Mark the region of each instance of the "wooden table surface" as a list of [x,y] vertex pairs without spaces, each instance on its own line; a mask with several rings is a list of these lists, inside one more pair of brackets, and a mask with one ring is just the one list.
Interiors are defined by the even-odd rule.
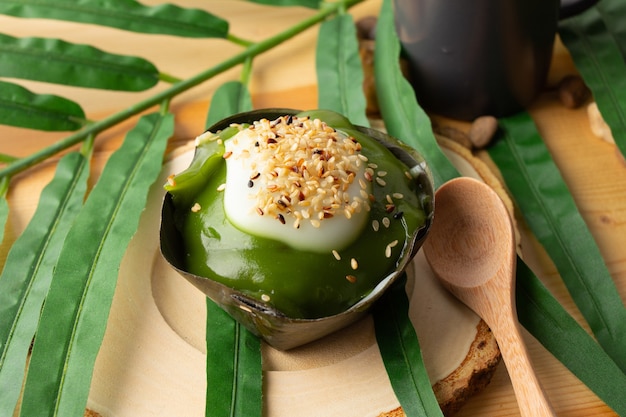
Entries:
[[[590,130],[585,108],[567,109],[560,104],[554,91],[545,91],[529,109],[536,122],[598,245],[623,299],[626,293],[626,164],[614,146],[594,136]],[[181,77],[189,76],[235,53],[239,48],[223,40],[194,40],[126,33],[122,31],[40,19],[22,20],[0,16],[2,32],[17,36],[52,36],[75,42],[96,44],[107,51],[140,55],[156,63],[160,70]],[[316,32],[314,28],[256,59],[250,88],[253,94],[255,107],[316,108],[317,97],[314,60]],[[615,414],[527,334],[526,339],[539,376],[559,416],[609,416]],[[234,34],[247,39],[260,39],[278,32],[313,12],[299,8],[270,8],[233,0],[198,2],[191,0],[181,0],[174,2],[184,6],[203,7],[229,20]],[[177,114],[177,128],[171,146],[185,142],[202,130],[209,99],[215,88],[226,80],[237,79],[240,68],[235,68],[174,100],[172,109]],[[11,241],[23,230],[34,210],[39,191],[51,176],[55,165],[53,161],[13,178],[9,201],[12,209],[6,231],[6,241]],[[90,117],[101,117],[153,93],[115,93],[45,85],[33,82],[22,83],[34,91],[65,95],[81,103]],[[518,411],[506,370],[501,365],[487,389],[475,397],[459,412],[458,416],[516,416]],[[26,155],[66,135],[42,133],[0,126],[0,151],[12,155]],[[540,277],[575,318],[580,319],[580,315],[566,292],[554,267],[539,247],[527,247],[526,255]],[[108,155],[120,142],[128,123],[104,133],[97,142],[95,171],[96,175]],[[566,50],[557,42],[548,86],[554,86],[564,75],[575,73],[575,68]],[[351,10],[356,18],[377,13],[381,1],[369,0]],[[5,259],[7,242],[0,251],[0,263]]]

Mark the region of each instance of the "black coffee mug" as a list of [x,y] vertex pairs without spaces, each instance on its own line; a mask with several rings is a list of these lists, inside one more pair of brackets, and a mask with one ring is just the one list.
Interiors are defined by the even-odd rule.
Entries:
[[430,112],[462,120],[471,120],[482,115],[506,116],[522,110],[534,99],[544,86],[550,65],[559,17],[563,18],[582,11],[598,0],[565,0],[561,3],[557,0],[394,0],[394,9],[397,32],[403,47],[403,52],[409,63],[409,80],[414,87],[418,101],[423,108]]

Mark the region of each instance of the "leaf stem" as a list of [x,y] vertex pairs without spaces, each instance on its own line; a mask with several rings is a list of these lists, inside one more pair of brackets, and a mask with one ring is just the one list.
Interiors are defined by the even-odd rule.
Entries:
[[1,198],[5,197],[8,191],[9,187],[9,183],[10,177],[6,176],[8,177],[4,177],[0,178],[0,198]]
[[165,116],[169,111],[171,100],[171,98],[166,98],[161,102],[160,109],[159,111],[162,116]]
[[160,72],[159,75],[159,80],[165,82],[172,84],[173,84],[177,83],[181,81],[181,79],[172,75],[165,73]]
[[240,80],[243,85],[248,86],[251,76],[252,70],[253,58],[251,57],[247,59],[246,59],[243,64],[243,68],[241,73]]
[[345,0],[331,4],[309,17],[292,26],[284,31],[264,40],[250,45],[241,52],[212,67],[205,70],[189,78],[177,82],[166,89],[156,93],[152,96],[107,117],[86,126],[75,133],[61,140],[28,156],[17,160],[0,170],[0,178],[21,172],[62,151],[81,142],[90,135],[99,133],[124,121],[160,103],[164,100],[172,98],[208,80],[217,75],[243,63],[247,60],[267,51],[322,21],[345,7],[350,8],[364,0]]
[[82,145],[80,152],[82,155],[88,158],[91,157],[93,151],[96,135],[91,134],[87,136]]
[[227,36],[227,39],[235,44],[246,47],[248,47],[254,44],[254,42],[239,37],[235,35],[229,33]]

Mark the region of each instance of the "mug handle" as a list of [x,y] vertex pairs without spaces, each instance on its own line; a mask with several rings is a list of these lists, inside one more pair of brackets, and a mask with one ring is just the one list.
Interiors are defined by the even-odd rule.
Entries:
[[581,13],[597,3],[599,0],[560,0],[560,8],[559,19],[567,18]]

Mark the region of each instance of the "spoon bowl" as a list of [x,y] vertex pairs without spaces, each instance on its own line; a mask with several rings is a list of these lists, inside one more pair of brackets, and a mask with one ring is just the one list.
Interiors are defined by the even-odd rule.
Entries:
[[436,194],[437,210],[430,234],[423,247],[425,256],[435,275],[447,289],[482,318],[490,327],[497,341],[509,373],[522,416],[554,416],[554,412],[533,371],[529,356],[521,336],[516,310],[514,291],[514,272],[516,260],[514,232],[509,213],[497,193],[480,181],[466,177],[462,177],[450,181],[440,187]]

